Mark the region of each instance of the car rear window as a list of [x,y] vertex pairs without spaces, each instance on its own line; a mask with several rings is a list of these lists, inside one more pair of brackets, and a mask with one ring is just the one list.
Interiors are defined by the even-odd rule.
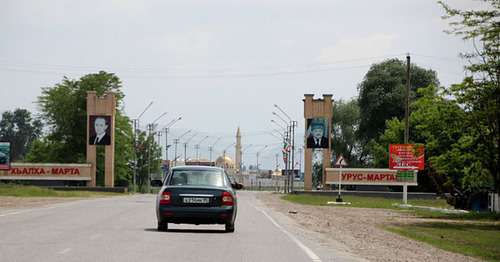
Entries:
[[195,170],[194,170],[175,170],[172,175],[169,184],[172,185],[189,185],[210,186],[224,186],[224,180],[223,173],[220,171]]

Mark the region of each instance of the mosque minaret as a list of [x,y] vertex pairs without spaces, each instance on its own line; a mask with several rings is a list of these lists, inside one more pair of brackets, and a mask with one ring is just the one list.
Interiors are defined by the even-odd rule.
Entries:
[[236,137],[235,154],[235,161],[236,159],[235,165],[235,169],[239,170],[241,169],[242,161],[242,154],[241,137],[240,127],[238,126]]

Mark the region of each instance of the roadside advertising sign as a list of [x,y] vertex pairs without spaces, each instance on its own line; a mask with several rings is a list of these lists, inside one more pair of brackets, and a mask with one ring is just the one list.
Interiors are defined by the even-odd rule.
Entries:
[[424,144],[391,144],[389,152],[389,168],[395,170],[424,170]]

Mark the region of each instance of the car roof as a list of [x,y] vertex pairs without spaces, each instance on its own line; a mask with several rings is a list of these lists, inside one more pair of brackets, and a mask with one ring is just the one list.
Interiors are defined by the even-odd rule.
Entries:
[[170,170],[174,171],[183,170],[205,170],[220,171],[224,171],[224,169],[218,167],[206,166],[176,166],[178,167],[174,167]]

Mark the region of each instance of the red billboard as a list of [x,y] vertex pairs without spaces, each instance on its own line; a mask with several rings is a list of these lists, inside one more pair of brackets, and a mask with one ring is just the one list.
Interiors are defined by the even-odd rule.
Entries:
[[424,144],[391,144],[389,154],[390,157],[389,162],[389,168],[397,170],[424,170]]

